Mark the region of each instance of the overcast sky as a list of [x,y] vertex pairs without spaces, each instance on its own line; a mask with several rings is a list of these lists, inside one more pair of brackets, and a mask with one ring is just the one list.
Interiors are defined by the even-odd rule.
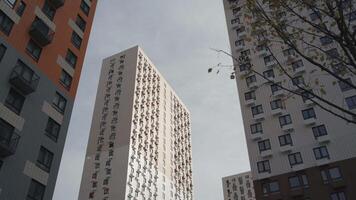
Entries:
[[229,50],[228,37],[222,1],[223,0],[99,0],[85,61],[83,71],[69,130],[55,192],[54,200],[74,200],[78,198],[78,194],[90,126],[102,59],[136,45],[140,45],[155,64],[190,110],[192,117],[193,162],[194,200],[223,200],[221,177],[248,171],[249,165],[237,91],[235,82],[229,79],[229,72],[225,71],[217,75],[207,73],[208,68],[218,63],[231,64],[231,58],[212,52],[210,48]]

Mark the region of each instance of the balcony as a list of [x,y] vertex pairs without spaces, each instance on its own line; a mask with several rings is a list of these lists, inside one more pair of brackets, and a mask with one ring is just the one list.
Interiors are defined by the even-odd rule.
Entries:
[[64,5],[64,0],[48,0],[51,5],[56,9],[57,9]]
[[315,124],[316,122],[316,118],[312,117],[313,118],[304,119],[303,123],[304,123],[305,126],[310,126]]
[[289,145],[280,146],[280,152],[285,153],[291,152],[293,150],[293,146],[291,144],[287,144]]
[[4,135],[7,134],[1,131],[3,130],[0,130],[0,158],[4,158],[13,155],[16,151],[17,146],[20,139],[20,137],[18,134],[14,133],[13,132],[10,136],[8,135]]
[[31,29],[30,27],[29,33],[32,39],[39,45],[43,47],[51,43],[53,39],[54,32],[41,20],[37,18],[32,24]]
[[25,95],[27,95],[35,91],[39,82],[39,76],[34,73],[31,69],[21,62],[18,62],[14,69],[13,70],[10,76],[9,82],[19,90]]
[[321,135],[323,136],[319,136],[315,139],[321,144],[329,143],[330,141],[330,136],[328,135]]

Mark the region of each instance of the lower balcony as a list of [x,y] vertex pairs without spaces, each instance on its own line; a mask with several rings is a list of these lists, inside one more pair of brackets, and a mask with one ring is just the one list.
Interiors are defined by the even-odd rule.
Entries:
[[53,39],[54,32],[47,26],[47,24],[40,19],[38,18],[36,18],[34,22],[33,22],[29,31],[29,33],[32,39],[39,45],[43,47],[51,43]]
[[39,76],[33,72],[30,68],[21,62],[20,63],[19,61],[13,70],[10,76],[9,82],[18,89],[24,94],[27,95],[35,91],[39,82]]
[[0,130],[0,157],[3,158],[10,156],[14,154],[15,154],[18,143],[20,139],[20,137],[18,134],[14,133],[13,133],[10,135],[4,135],[8,133],[1,132],[4,130]]

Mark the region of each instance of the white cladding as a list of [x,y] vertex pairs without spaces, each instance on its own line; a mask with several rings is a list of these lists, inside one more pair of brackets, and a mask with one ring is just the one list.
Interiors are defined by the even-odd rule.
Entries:
[[190,114],[188,110],[142,50],[138,47],[134,47],[120,53],[104,59],[100,79],[90,134],[80,192],[79,200],[95,199],[146,200],[150,199],[165,200],[192,199],[192,171]]
[[251,174],[251,172],[247,172],[239,174],[238,174],[222,178],[223,192],[224,196],[224,200],[255,200],[255,194],[253,186],[253,182]]
[[[248,86],[246,80],[246,76],[242,70],[237,67],[236,72],[236,79],[239,95],[249,156],[253,179],[256,180],[317,166],[337,161],[353,158],[356,156],[356,126],[349,124],[342,120],[328,113],[317,106],[307,101],[304,102],[300,96],[288,96],[286,91],[281,90],[272,93],[271,85],[266,83],[262,77],[256,75],[256,81]],[[275,82],[279,82],[285,87],[294,89],[291,81],[277,70],[274,62],[266,63],[264,58],[270,54],[263,50],[257,48],[259,41],[256,35],[251,34],[253,19],[245,17],[244,0],[224,0],[224,6],[232,55],[237,58],[240,56],[241,51],[249,50],[251,61],[255,69],[261,73],[271,69],[274,70],[274,78]],[[326,92],[323,96],[338,105],[340,105],[347,109],[351,109],[346,105],[345,98],[355,96],[355,90],[342,91],[337,81],[319,70],[315,73],[310,73],[317,68],[297,55],[285,56],[282,51],[286,49],[286,46],[274,44],[271,48],[274,53],[282,65],[290,67],[291,60],[297,61],[300,60],[304,63],[303,70],[297,72],[307,81],[313,80],[318,75],[318,84],[323,85]],[[326,148],[329,156],[322,159],[317,159],[313,149],[320,147]],[[302,110],[313,108],[316,116],[307,120],[303,119]],[[292,166],[288,158],[295,153],[300,154],[302,162]],[[271,110],[271,102],[280,98],[284,104],[282,109]],[[315,137],[313,129],[324,125],[327,135]],[[280,136],[290,135],[292,141],[291,145],[282,146],[280,140]],[[279,120],[281,116],[290,115],[292,123],[282,127]],[[265,161],[269,164],[270,170],[263,172],[258,170],[258,162]],[[260,150],[259,143],[263,146],[262,141],[269,140],[271,148],[267,150]],[[262,112],[257,115],[252,115],[252,107],[261,105]],[[256,97],[251,99],[245,99],[245,93],[253,91]],[[356,77],[349,77],[353,83],[356,83]],[[333,44],[321,48],[333,48]],[[304,11],[306,16],[309,16],[310,12]],[[316,83],[312,82],[310,87],[314,87]],[[238,66],[235,60],[233,65]],[[255,124],[254,128],[250,127]]]

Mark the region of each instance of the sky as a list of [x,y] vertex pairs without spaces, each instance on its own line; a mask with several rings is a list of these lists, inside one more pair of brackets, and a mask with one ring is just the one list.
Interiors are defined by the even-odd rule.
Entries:
[[207,74],[208,68],[219,63],[226,64],[232,64],[231,58],[210,50],[212,48],[230,51],[228,36],[222,0],[99,0],[95,18],[90,38],[75,104],[70,125],[54,196],[53,200],[76,200],[78,195],[89,133],[102,59],[136,45],[140,45],[156,66],[190,110],[192,117],[192,133],[194,200],[223,200],[222,185],[221,178],[250,170],[240,108],[235,80],[230,80],[228,70],[224,70],[217,74]]

